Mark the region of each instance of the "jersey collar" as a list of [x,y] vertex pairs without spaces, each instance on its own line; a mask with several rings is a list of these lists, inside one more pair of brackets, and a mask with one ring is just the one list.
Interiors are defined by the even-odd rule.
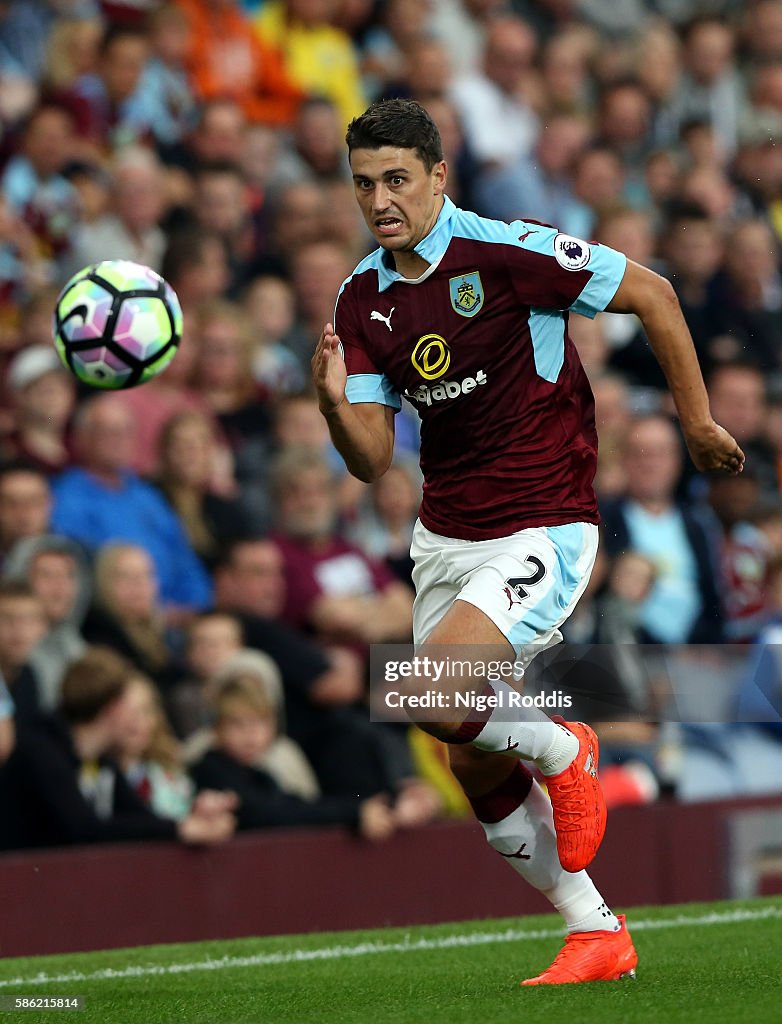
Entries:
[[[447,195],[443,195],[443,206],[433,227],[415,248],[415,252],[431,265],[421,277],[428,276],[443,257],[449,245],[454,233],[457,208]],[[381,249],[378,264],[378,291],[383,292],[396,281],[405,280],[395,267],[392,254]]]

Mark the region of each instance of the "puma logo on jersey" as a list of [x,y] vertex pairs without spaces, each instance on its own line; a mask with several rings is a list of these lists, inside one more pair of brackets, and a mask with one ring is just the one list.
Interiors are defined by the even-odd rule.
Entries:
[[529,229],[525,232],[519,236],[518,240],[523,243],[531,234],[540,233],[537,229],[533,230]]
[[387,317],[375,310],[372,310],[370,317],[371,321],[381,321],[386,324],[387,327],[390,332],[392,331],[391,320],[395,307],[392,307]]

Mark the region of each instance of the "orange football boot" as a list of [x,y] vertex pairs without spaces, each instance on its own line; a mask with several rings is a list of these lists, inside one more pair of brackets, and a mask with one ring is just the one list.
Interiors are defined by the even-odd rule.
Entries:
[[553,984],[567,984],[594,981],[610,981],[624,979],[635,979],[638,957],[627,929],[625,915],[617,915],[621,928],[618,932],[597,931],[569,933],[565,939],[565,944],[549,967],[539,975],[521,982],[522,986]]
[[558,853],[562,867],[569,872],[577,872],[587,867],[595,856],[605,833],[607,813],[606,805],[597,774],[599,754],[599,744],[595,733],[588,725],[578,722],[566,722],[558,716],[552,719],[572,732],[579,741],[579,750],[574,760],[566,769],[554,776],[546,776],[544,780],[552,806]]

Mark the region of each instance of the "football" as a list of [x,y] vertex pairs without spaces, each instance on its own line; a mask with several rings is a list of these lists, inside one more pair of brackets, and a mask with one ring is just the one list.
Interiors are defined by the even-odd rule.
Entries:
[[175,292],[167,282],[151,268],[127,260],[108,260],[86,267],[73,276],[62,289],[55,306],[53,328],[55,347],[65,366],[81,381],[95,388],[114,390],[133,387],[149,380],[164,370],[175,356],[182,334],[182,311]]

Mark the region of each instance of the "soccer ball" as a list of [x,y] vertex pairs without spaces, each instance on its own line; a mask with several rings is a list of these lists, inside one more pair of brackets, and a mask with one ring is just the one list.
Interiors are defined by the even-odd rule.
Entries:
[[81,381],[95,388],[116,390],[144,383],[163,371],[175,356],[182,333],[182,311],[175,292],[165,280],[152,269],[126,260],[109,260],[86,267],[71,278],[60,293],[55,306],[53,328],[55,347],[63,363]]

